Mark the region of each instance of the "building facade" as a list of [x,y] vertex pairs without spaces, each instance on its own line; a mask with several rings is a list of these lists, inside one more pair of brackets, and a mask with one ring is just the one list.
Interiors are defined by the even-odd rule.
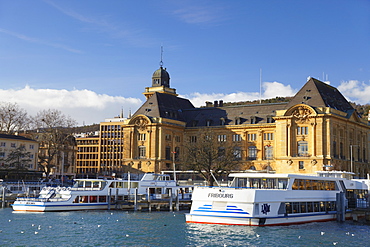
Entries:
[[223,101],[206,102],[206,107],[195,108],[189,100],[177,96],[176,89],[170,87],[170,75],[162,66],[152,74],[152,86],[145,89],[146,102],[128,119],[119,118],[100,123],[100,136],[78,138],[77,172],[82,174],[97,173],[124,173],[130,171],[157,172],[173,169],[174,163],[181,166],[180,158],[186,141],[195,141],[200,130],[207,128],[212,130],[221,142],[233,142],[236,149],[235,154],[240,160],[240,170],[268,170],[280,173],[298,173],[311,174],[317,171],[331,169],[354,171],[358,177],[363,177],[370,172],[369,157],[370,126],[368,121],[360,118],[355,110],[337,89],[311,77],[297,94],[288,102],[264,104],[224,105]]
[[42,174],[35,174],[36,171],[38,171],[38,156],[39,144],[37,141],[18,135],[14,135],[0,134],[0,178],[9,180],[22,178],[23,179],[33,179],[36,177],[41,177]]

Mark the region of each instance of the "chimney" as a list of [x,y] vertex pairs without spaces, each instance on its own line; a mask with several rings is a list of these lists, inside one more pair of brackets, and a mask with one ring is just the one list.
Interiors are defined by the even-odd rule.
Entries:
[[214,101],[214,107],[218,107],[218,101]]
[[206,101],[205,104],[206,102],[206,107],[212,107],[213,106],[212,102]]
[[223,100],[220,100],[219,103],[219,107],[223,107]]

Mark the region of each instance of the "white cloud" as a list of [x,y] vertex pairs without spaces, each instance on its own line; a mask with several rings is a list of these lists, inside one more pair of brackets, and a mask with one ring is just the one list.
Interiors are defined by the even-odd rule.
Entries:
[[123,109],[126,118],[131,108],[133,113],[142,103],[141,99],[133,98],[126,98],[118,96],[111,96],[104,94],[98,94],[89,90],[74,90],[70,91],[66,90],[44,89],[34,89],[28,86],[21,89],[0,90],[0,97],[2,102],[14,102],[27,111],[30,116],[35,115],[39,110],[54,109],[62,110],[63,114],[68,115],[77,121],[79,125],[85,124],[87,125],[104,121],[107,118],[112,118],[119,115]]
[[370,93],[370,85],[360,82],[356,80],[350,80],[348,81],[344,81],[337,87],[340,92],[351,101],[356,103],[359,104],[369,104],[370,102],[370,97],[369,99]]
[[[256,100],[260,98],[260,92],[239,92],[227,94],[218,93],[208,94],[202,94],[197,92],[189,95],[180,96],[188,99],[192,102],[194,106],[198,107],[200,106],[204,106],[206,101],[212,102],[216,100],[222,100],[225,102],[234,102],[249,101]],[[297,90],[293,90],[290,85],[285,86],[284,84],[277,82],[264,82],[262,88],[263,88],[262,97],[264,99],[274,98],[278,96],[284,97],[287,96],[294,96]]]

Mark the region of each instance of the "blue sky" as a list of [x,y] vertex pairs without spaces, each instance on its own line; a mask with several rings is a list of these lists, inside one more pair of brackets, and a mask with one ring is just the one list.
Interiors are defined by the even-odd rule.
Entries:
[[69,0],[0,0],[0,97],[3,102],[16,102],[31,115],[42,109],[52,108],[61,110],[82,124],[98,123],[119,114],[122,108],[126,116],[131,108],[132,113],[145,101],[142,93],[146,87],[150,86],[152,73],[159,67],[161,46],[163,46],[163,62],[171,77],[171,85],[183,97],[189,98],[196,107],[212,100],[239,101],[257,99],[260,92],[260,70],[262,70],[262,97],[290,96],[303,86],[309,76],[326,81],[337,88],[350,100],[361,104],[370,103],[370,0],[312,0],[308,1],[290,0],[277,1],[273,0],[184,0],[180,1],[160,0],[156,1],[96,0],[83,1]]

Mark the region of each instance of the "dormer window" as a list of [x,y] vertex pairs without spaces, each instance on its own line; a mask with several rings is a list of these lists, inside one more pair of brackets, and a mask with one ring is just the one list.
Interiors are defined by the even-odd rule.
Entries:
[[257,122],[257,117],[253,116],[254,117],[251,117],[250,123],[252,124],[256,124]]
[[207,121],[206,119],[206,126],[208,127],[212,125],[212,120],[208,119]]
[[224,118],[220,118],[220,125],[223,126],[225,125],[226,121],[226,119]]

